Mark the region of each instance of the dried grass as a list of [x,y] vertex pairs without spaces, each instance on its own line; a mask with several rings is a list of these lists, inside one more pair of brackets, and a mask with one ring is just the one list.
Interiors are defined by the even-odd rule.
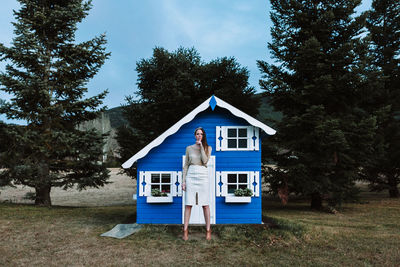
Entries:
[[[136,203],[132,198],[133,194],[136,193],[136,180],[131,179],[130,177],[124,174],[120,174],[120,168],[110,168],[110,183],[100,188],[88,188],[85,190],[80,191],[75,188],[64,190],[60,188],[52,188],[51,195],[52,203],[53,205],[72,206],[100,206],[123,205],[132,205]],[[32,200],[23,199],[28,192],[35,193],[34,188],[18,185],[15,188],[11,187],[0,188],[0,202],[16,203],[33,204]]]
[[[210,243],[205,240],[205,228],[200,226],[190,227],[189,241],[185,242],[181,240],[181,225],[146,225],[141,231],[122,240],[100,237],[100,234],[109,230],[118,223],[135,222],[136,210],[134,203],[119,203],[118,192],[126,190],[125,186],[114,184],[115,188],[110,193],[105,189],[96,200],[100,203],[84,202],[89,207],[71,207],[74,203],[66,201],[77,196],[85,197],[78,192],[70,192],[72,196],[64,198],[68,206],[57,206],[49,208],[23,204],[5,203],[0,204],[0,266],[61,266],[144,266],[160,265],[165,266],[209,265],[222,266],[286,266],[290,265],[307,266],[396,266],[400,261],[400,200],[386,198],[385,194],[364,193],[361,203],[346,204],[337,214],[322,213],[309,210],[309,203],[302,200],[290,200],[287,206],[282,206],[279,200],[263,199],[264,225],[221,225],[213,226],[213,239]],[[132,181],[128,178],[125,182],[130,185],[129,190],[134,190]],[[109,205],[101,207],[102,203]]]

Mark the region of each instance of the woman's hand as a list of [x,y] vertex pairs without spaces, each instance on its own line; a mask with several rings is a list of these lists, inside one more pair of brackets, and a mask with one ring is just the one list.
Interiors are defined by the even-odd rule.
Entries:
[[186,183],[184,183],[186,182],[182,183],[182,190],[185,191],[186,191]]
[[202,141],[202,135],[196,135],[196,144],[201,146],[202,144],[201,139]]

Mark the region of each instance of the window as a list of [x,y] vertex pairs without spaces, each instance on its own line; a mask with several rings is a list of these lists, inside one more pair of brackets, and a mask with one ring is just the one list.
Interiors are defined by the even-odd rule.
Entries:
[[160,192],[164,192],[171,196],[177,196],[182,195],[181,188],[182,172],[180,171],[139,171],[138,192],[138,196],[142,196],[151,197],[151,190],[156,189],[160,190]]
[[235,173],[228,173],[227,176],[227,186],[228,194],[234,194],[234,193],[236,189],[244,189],[248,188],[248,174],[244,173],[239,173],[241,174]]
[[229,149],[244,148],[248,148],[248,142],[249,144],[247,127],[241,128],[243,127],[239,128],[227,128],[227,148]]
[[216,126],[216,151],[243,150],[259,150],[259,128],[252,126]]
[[171,173],[151,173],[151,190],[156,189],[160,190],[160,192],[171,193]]
[[216,171],[216,197],[220,196],[225,197],[230,196],[234,196],[234,191],[237,189],[243,189],[247,188],[251,189],[253,193],[253,197],[257,197],[260,196],[260,171]]

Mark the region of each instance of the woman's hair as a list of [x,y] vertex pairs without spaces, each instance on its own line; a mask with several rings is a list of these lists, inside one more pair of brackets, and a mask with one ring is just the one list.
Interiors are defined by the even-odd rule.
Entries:
[[202,127],[199,127],[195,129],[194,134],[195,135],[197,134],[195,133],[199,130],[201,130],[203,134],[202,143],[203,146],[205,150],[206,154],[208,154],[208,146],[207,139],[205,131]]

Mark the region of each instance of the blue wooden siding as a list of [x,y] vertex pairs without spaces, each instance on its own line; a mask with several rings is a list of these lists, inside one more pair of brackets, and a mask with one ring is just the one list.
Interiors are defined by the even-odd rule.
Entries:
[[173,203],[152,203],[150,204],[146,203],[146,197],[137,197],[137,223],[140,224],[181,224],[182,220],[182,197],[173,197]]
[[249,223],[260,224],[262,221],[261,210],[262,212],[261,205],[261,197],[252,197],[251,203],[225,203],[224,197],[216,197],[216,224],[237,224]]
[[[206,130],[208,144],[212,147],[212,153],[216,158],[216,171],[256,171],[260,172],[260,182],[259,187],[261,196],[261,140],[259,151],[215,151],[216,143],[216,126],[248,126],[248,122],[231,114],[228,110],[221,108],[217,106],[213,112],[209,107],[206,111],[200,113],[190,122],[184,125],[174,134],[166,138],[162,144],[152,149],[145,157],[138,160],[137,170],[140,171],[182,171],[182,157],[185,153],[185,147],[195,143],[194,136],[194,129],[200,126]],[[261,223],[261,197],[253,197],[251,203],[225,203],[224,197],[216,197],[216,224],[231,223]],[[146,197],[138,197],[137,202],[137,223],[156,223],[179,224],[182,222],[182,201],[181,197],[174,197],[174,203],[152,204],[146,203]]]

